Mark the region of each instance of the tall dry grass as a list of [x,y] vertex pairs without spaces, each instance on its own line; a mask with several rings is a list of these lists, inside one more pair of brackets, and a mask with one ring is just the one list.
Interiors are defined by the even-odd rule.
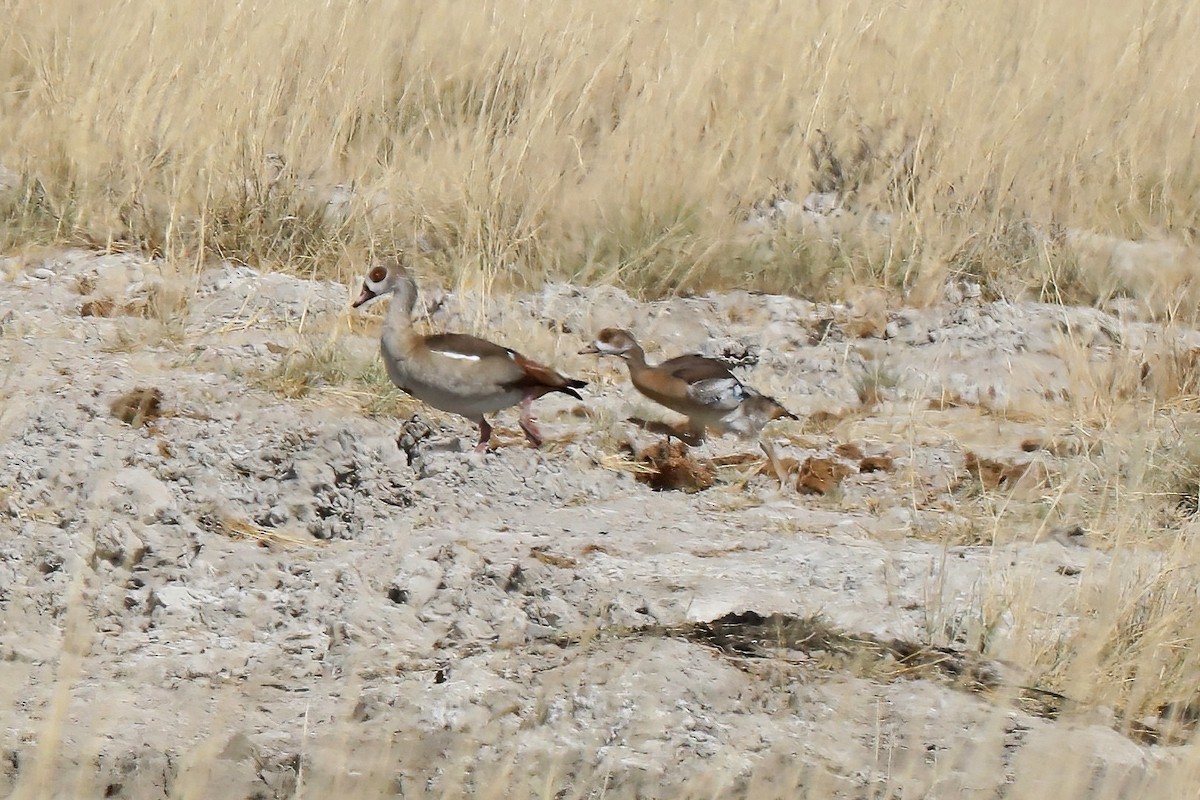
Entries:
[[[918,291],[956,273],[985,280],[995,292],[1087,300],[1097,291],[1052,234],[1072,227],[1120,236],[1190,235],[1197,226],[1194,88],[1200,75],[1194,49],[1200,7],[1182,0],[904,4],[872,1],[655,3],[399,2],[272,0],[187,3],[0,0],[0,217],[0,253],[43,244],[75,243],[153,251],[184,267],[222,256],[264,268],[347,278],[368,254],[405,247],[465,285],[532,284],[544,278],[618,282],[646,294],[742,286],[823,296],[852,283],[880,283]],[[1197,710],[1196,522],[1189,517],[1165,521],[1181,474],[1194,495],[1198,456],[1171,450],[1171,432],[1148,434],[1152,417],[1109,431],[1117,410],[1093,404],[1077,409],[1079,426],[1123,437],[1101,458],[1047,490],[1054,506],[1073,500],[1103,546],[1159,548],[1137,582],[1109,571],[1086,583],[1061,612],[1081,620],[1069,635],[1045,638],[1047,611],[1020,575],[981,590],[981,630],[1006,616],[1006,634],[977,644],[1086,708],[1109,707],[1124,732],[1158,713],[1177,712],[1189,736]],[[811,190],[838,190],[854,207],[892,215],[891,237],[848,234],[835,243],[782,233],[765,244],[738,228],[756,206],[783,195],[797,201]],[[829,785],[801,776],[765,775],[756,796],[829,796]],[[1194,756],[1161,779],[1160,796],[1177,796],[1198,786]],[[1084,762],[1063,750],[1069,796],[1089,796]],[[1005,748],[1003,731],[988,729],[960,758],[993,757]],[[600,775],[564,782],[580,797]],[[1030,784],[1010,796],[1044,797],[1044,786]]]
[[[13,174],[0,233],[5,250],[34,240],[142,247],[188,263],[219,255],[263,266],[329,274],[369,252],[400,247],[428,251],[434,265],[473,284],[562,278],[618,282],[652,293],[731,285],[820,294],[851,280],[915,287],[959,271],[985,278],[1000,291],[1071,292],[1071,265],[1038,231],[1065,225],[1125,235],[1189,230],[1197,224],[1193,108],[1185,101],[1200,76],[1192,48],[1200,10],[1183,0],[985,3],[757,2],[573,4],[520,2],[219,2],[186,4],[9,0],[0,7],[0,162]],[[841,188],[857,207],[894,214],[894,234],[882,245],[849,234],[830,246],[785,236],[765,247],[737,234],[737,224],[753,205],[783,193],[797,200],[813,188]],[[335,183],[355,189],[335,202],[340,214],[323,213]]]

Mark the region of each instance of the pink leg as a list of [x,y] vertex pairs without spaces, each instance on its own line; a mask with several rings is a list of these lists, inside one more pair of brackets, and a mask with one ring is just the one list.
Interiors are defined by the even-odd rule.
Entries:
[[705,436],[705,427],[689,420],[688,423],[675,428],[667,426],[667,442],[669,443],[672,437],[676,438],[688,447],[696,447],[703,443]]
[[480,439],[474,450],[477,453],[484,453],[488,451],[492,432],[492,428],[485,418],[481,418],[479,423],[480,435]]
[[540,447],[543,442],[543,438],[538,430],[531,412],[531,404],[536,399],[536,395],[526,395],[520,404],[521,412],[519,420],[519,424],[531,446],[535,448]]

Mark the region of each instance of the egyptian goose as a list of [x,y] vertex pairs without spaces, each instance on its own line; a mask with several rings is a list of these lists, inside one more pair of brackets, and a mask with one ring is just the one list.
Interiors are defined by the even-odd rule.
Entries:
[[632,382],[639,392],[660,404],[688,417],[690,427],[696,439],[702,439],[706,427],[748,438],[758,434],[767,423],[781,417],[798,419],[774,399],[759,393],[741,383],[732,373],[728,364],[722,361],[697,355],[679,356],[655,366],[648,365],[642,348],[627,330],[605,327],[581,354],[615,355],[626,360]]
[[479,425],[480,437],[475,452],[486,452],[493,430],[483,415],[518,404],[521,408],[520,425],[532,447],[539,447],[543,441],[531,412],[531,402],[550,392],[561,392],[582,400],[576,389],[586,385],[585,381],[571,379],[510,349],[470,335],[451,333],[422,335],[413,330],[411,317],[417,300],[417,286],[411,274],[399,260],[393,259],[369,269],[361,293],[351,306],[357,308],[380,296],[395,293],[384,324],[381,342],[382,357],[389,377],[398,388],[435,408],[464,417]]

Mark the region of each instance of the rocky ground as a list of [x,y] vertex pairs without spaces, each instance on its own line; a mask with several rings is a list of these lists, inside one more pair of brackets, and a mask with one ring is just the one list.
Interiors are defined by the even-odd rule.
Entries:
[[[375,361],[380,313],[350,312],[351,287],[223,266],[184,280],[139,257],[68,252],[0,261],[0,709],[0,794],[104,797],[493,796],[744,796],[879,797],[1129,797],[1177,782],[1190,765],[1179,738],[1135,734],[1106,707],[1071,703],[1020,666],[1032,640],[1054,641],[1078,624],[1071,602],[1087,585],[1139,574],[1163,557],[1155,548],[1110,541],[1079,523],[1089,501],[1056,479],[1103,460],[1083,419],[1096,394],[1145,388],[1166,373],[1167,356],[1200,345],[1193,333],[1120,319],[1092,309],[985,302],[963,285],[932,309],[896,309],[869,292],[840,307],[741,292],[639,305],[617,290],[550,286],[530,297],[488,300],[426,291],[431,327],[478,331],[590,381],[583,403],[556,396],[538,402],[546,447],[526,448],[510,411],[499,414],[497,451],[475,457],[471,424],[410,403],[388,387]],[[717,438],[683,458],[702,482],[656,492],[636,454],[659,439],[627,418],[670,419],[634,393],[617,365],[576,354],[593,331],[612,323],[637,331],[652,358],[694,350],[735,359],[748,380],[802,417],[767,428],[781,461],[771,466],[755,443]],[[1036,624],[1013,610],[1022,603],[1040,608]],[[1081,373],[1112,379],[1085,390]]]

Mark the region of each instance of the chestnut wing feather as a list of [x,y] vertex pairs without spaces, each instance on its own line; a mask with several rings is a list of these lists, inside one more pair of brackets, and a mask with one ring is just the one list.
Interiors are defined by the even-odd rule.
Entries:
[[548,391],[561,391],[582,400],[582,396],[573,390],[587,385],[585,381],[566,378],[551,368],[534,361],[511,349],[471,335],[456,333],[444,333],[427,336],[424,341],[431,350],[444,353],[453,353],[481,358],[500,357],[510,360],[519,371],[514,379],[503,384],[508,387],[519,388],[543,387]]
[[728,364],[719,360],[692,354],[676,357],[660,364],[657,369],[665,371],[673,376],[690,384],[706,380],[736,380]]
[[513,359],[525,374],[525,378],[513,384],[525,387],[538,386],[546,387],[548,391],[560,391],[581,400],[583,398],[573,389],[585,387],[588,382],[566,377],[551,368],[534,361],[515,351],[509,351]]

